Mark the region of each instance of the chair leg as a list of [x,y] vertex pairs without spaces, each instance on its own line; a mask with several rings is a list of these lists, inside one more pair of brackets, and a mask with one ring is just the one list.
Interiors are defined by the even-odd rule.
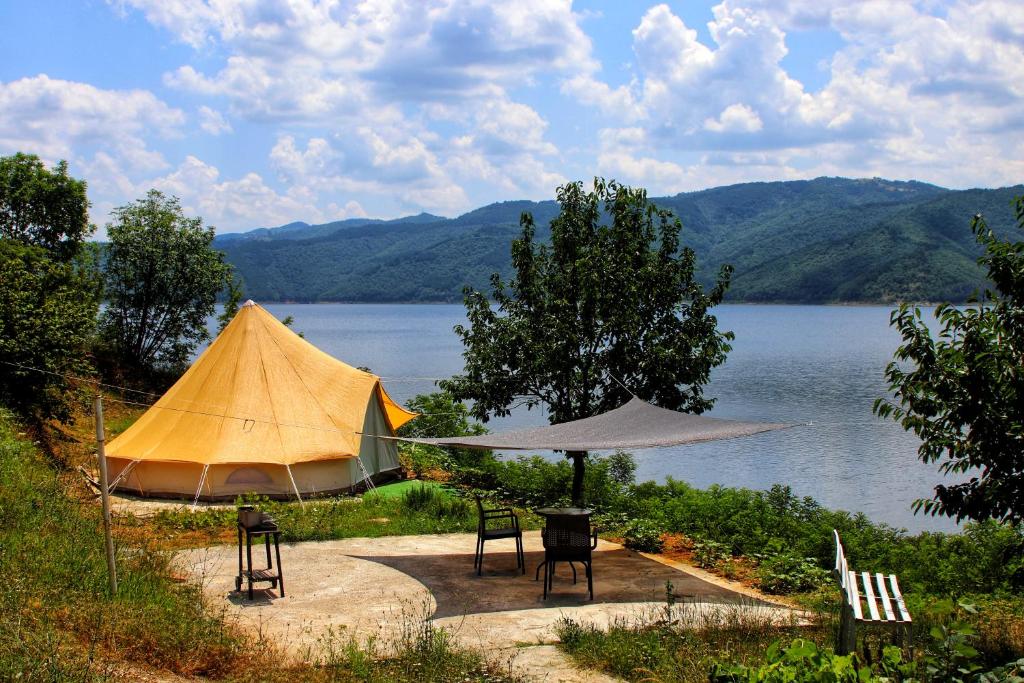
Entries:
[[285,598],[285,590],[283,572],[283,568],[281,564],[279,545],[279,534],[275,533],[274,538],[275,553],[277,561],[277,569],[279,581],[280,593],[281,598]]
[[577,582],[577,571],[575,567],[574,562],[569,562],[570,566],[573,572],[573,584],[575,585]]
[[246,551],[248,582],[248,599],[252,601],[254,597],[253,588],[252,559],[252,546],[251,537],[247,532],[246,537]]
[[588,588],[590,597],[590,601],[594,599],[593,589],[592,562],[589,561],[585,563],[586,574],[588,582]]
[[546,600],[548,596],[549,582],[549,566],[550,564],[546,559],[543,564],[544,566],[544,581],[543,598]]
[[477,575],[480,576],[482,575],[482,566],[484,551],[484,539],[481,538],[479,542],[479,551],[477,567]]

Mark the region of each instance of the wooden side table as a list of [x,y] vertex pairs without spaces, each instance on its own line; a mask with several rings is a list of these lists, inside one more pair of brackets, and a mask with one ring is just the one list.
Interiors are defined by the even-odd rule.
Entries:
[[[253,584],[260,582],[269,582],[272,588],[280,588],[280,597],[285,597],[284,580],[280,556],[279,543],[280,531],[278,525],[272,519],[263,518],[255,525],[244,525],[240,519],[238,523],[238,574],[235,579],[235,590],[240,593],[243,581],[248,581],[248,599],[253,600]],[[261,536],[263,537],[266,554],[267,565],[266,569],[254,569],[252,557],[252,540]],[[272,537],[277,564],[276,571],[271,555],[270,542]],[[245,559],[246,563],[243,568],[243,535],[246,554]]]

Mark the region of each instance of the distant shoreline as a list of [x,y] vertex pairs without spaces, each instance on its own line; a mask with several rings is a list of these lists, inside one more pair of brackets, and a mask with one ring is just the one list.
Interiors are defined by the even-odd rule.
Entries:
[[[400,305],[404,306],[413,305],[433,306],[448,305],[464,305],[459,301],[306,301],[282,300],[258,300],[258,304],[281,305],[375,305],[379,306]],[[721,306],[741,305],[748,306],[797,306],[816,307],[820,306],[839,307],[875,307],[898,308],[903,302],[863,302],[859,301],[845,302],[825,302],[819,303],[809,302],[769,301],[724,301]],[[911,306],[924,307],[934,307],[944,303],[952,303],[957,306],[965,306],[968,302],[938,302],[922,301],[920,302],[904,302]]]

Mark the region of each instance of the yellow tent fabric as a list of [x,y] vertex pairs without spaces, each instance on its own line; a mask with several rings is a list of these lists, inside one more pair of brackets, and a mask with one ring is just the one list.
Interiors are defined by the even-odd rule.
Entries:
[[267,464],[284,465],[358,456],[368,410],[383,410],[390,433],[416,416],[395,403],[384,390],[378,377],[350,366],[326,354],[287,328],[263,308],[249,300],[224,330],[186,372],[145,414],[106,447],[108,457],[136,461],[188,462],[202,465],[239,464]]

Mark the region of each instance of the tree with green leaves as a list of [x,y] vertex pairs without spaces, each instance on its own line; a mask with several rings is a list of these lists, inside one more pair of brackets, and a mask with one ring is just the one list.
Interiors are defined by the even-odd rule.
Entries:
[[70,376],[88,376],[92,374],[89,352],[94,336],[99,302],[100,280],[92,250],[82,250],[72,263],[54,259],[47,250],[2,238],[0,245],[0,313],[0,391],[3,403],[23,417],[38,421],[51,418],[67,421],[71,416]]
[[[491,276],[493,302],[483,292],[465,289],[465,304],[470,325],[455,328],[464,345],[465,372],[439,384],[456,399],[473,401],[472,414],[479,420],[508,415],[514,406],[544,407],[552,424],[589,417],[623,405],[632,394],[666,408],[700,414],[714,403],[702,393],[712,368],[724,362],[733,334],[719,331],[711,308],[720,303],[729,285],[732,268],[723,265],[714,286],[707,293],[695,278],[695,253],[680,243],[681,222],[671,213],[649,203],[645,190],[595,178],[593,190],[587,192],[579,181],[558,188],[559,215],[551,222],[551,244],[537,244],[532,216],[521,216],[521,237],[512,243],[513,280],[505,284],[497,273]],[[574,465],[572,500],[580,504],[586,452],[569,452]]]
[[216,298],[227,282],[230,270],[222,253],[211,247],[216,231],[211,227],[204,227],[202,219],[186,217],[177,198],[151,189],[145,198],[114,210],[112,222],[107,225],[109,240],[105,268],[107,305],[100,320],[101,334],[121,362],[142,371],[184,366],[198,345],[210,338],[205,321],[214,313]]
[[92,231],[88,218],[88,204],[85,181],[69,177],[67,162],[62,160],[51,170],[35,155],[19,153],[12,156],[0,157],[0,238],[12,240],[46,249],[54,259],[69,261],[77,254],[83,241]]
[[[902,305],[891,315],[891,323],[901,334],[903,341],[885,372],[896,400],[878,399],[873,406],[877,415],[893,419],[920,438],[919,459],[926,463],[939,463],[940,472],[955,477],[955,483],[936,485],[933,498],[915,501],[915,511],[977,521],[993,519],[1019,524],[1024,520],[1024,242],[999,239],[980,215],[976,215],[971,228],[984,251],[978,262],[986,269],[991,286],[960,309],[948,303],[937,307],[934,314],[938,327],[934,337],[919,308]],[[1018,226],[1024,230],[1024,196],[1014,200]]]
[[26,418],[37,421],[52,418],[67,420],[71,414],[70,376],[88,376],[93,372],[87,356],[94,336],[100,289],[95,250],[82,244],[90,231],[85,182],[68,176],[66,162],[60,161],[51,171],[34,155],[20,153],[0,159],[0,293],[0,395],[4,404]]

